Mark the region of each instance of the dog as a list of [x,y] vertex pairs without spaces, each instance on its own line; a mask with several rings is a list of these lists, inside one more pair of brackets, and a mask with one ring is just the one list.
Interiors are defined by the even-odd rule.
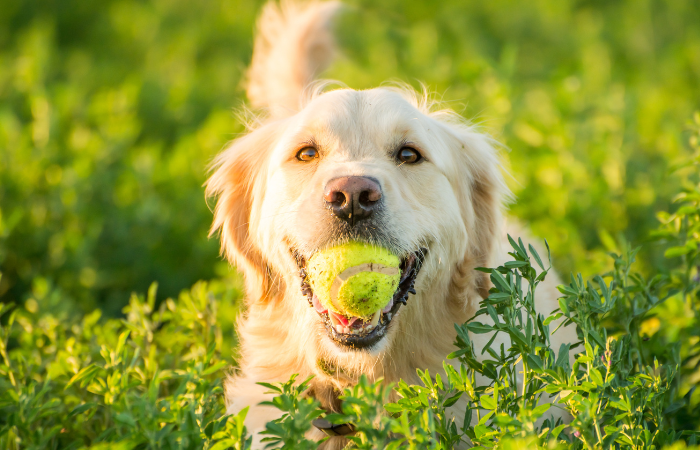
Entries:
[[[217,199],[211,233],[220,235],[222,252],[245,276],[246,310],[237,324],[241,345],[240,371],[225,382],[228,413],[251,407],[245,422],[257,445],[267,422],[280,416],[279,410],[259,404],[272,396],[256,382],[285,382],[294,374],[313,377],[308,392],[328,411],[340,410],[339,394],[365,373],[370,380],[419,382],[415,369],[429,369],[431,374],[440,373],[446,356],[454,350],[455,324],[471,319],[490,287],[488,276],[474,268],[498,265],[507,260],[503,211],[509,196],[496,143],[452,111],[437,108],[428,96],[406,87],[387,86],[360,91],[342,87],[331,89],[329,83],[315,79],[332,61],[335,49],[330,23],[342,5],[334,1],[302,3],[267,3],[260,18],[246,90],[252,107],[263,111],[249,120],[249,130],[216,156],[206,188],[207,196]],[[362,241],[385,247],[401,258],[401,279],[389,311],[382,313],[378,322],[357,334],[339,326],[322,310],[313,307],[313,293],[300,277],[309,258],[317,251],[348,241]],[[545,314],[557,308],[556,276],[550,276],[539,288],[538,309]],[[339,435],[326,440],[323,449],[342,448],[348,440]],[[476,347],[486,345],[489,335],[474,336]],[[573,342],[576,336],[564,330],[558,340]],[[314,428],[308,435],[319,440],[327,435]],[[464,405],[461,401],[453,407],[457,418]],[[516,228],[510,234],[523,235]]]

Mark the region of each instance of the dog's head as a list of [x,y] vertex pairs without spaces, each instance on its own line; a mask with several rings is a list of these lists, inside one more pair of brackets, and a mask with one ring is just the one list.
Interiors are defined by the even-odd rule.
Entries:
[[[436,325],[448,311],[464,309],[468,296],[485,295],[486,281],[472,268],[487,264],[500,222],[501,203],[505,190],[496,153],[488,138],[461,122],[454,113],[430,110],[430,102],[408,89],[379,88],[365,91],[346,89],[315,93],[297,113],[267,121],[232,143],[215,161],[215,170],[208,183],[208,194],[218,197],[212,231],[220,230],[224,254],[245,274],[249,306],[290,315],[296,333],[306,333],[328,352],[377,354],[391,346],[399,329],[411,330],[412,337],[420,339],[420,329]],[[392,303],[370,324],[361,322],[353,328],[336,322],[323,307],[313,308],[313,293],[299,276],[311,254],[349,240],[364,241],[386,247],[401,258],[402,277]],[[402,306],[415,284],[417,295]]]

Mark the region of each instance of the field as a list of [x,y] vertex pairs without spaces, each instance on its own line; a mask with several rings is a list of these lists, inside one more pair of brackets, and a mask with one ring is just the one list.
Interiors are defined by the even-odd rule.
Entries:
[[[241,308],[241,279],[219,256],[218,241],[207,237],[211,216],[202,188],[211,158],[244,129],[236,113],[244,103],[242,82],[251,53],[254,23],[261,1],[108,0],[101,2],[19,0],[0,7],[0,405],[0,448],[244,448],[240,417],[223,418],[220,380],[236,361],[235,316]],[[447,386],[400,387],[407,403],[388,407],[394,414],[381,432],[363,431],[357,448],[378,448],[392,431],[409,437],[393,444],[405,448],[447,448],[462,435],[483,446],[536,445],[558,440],[582,448],[635,447],[693,444],[700,429],[700,300],[698,282],[700,230],[700,7],[692,0],[483,2],[353,1],[337,25],[342,56],[325,75],[360,90],[401,79],[418,88],[422,82],[440,99],[502,143],[509,184],[516,197],[509,212],[550,245],[554,269],[564,278],[562,311],[580,326],[585,358],[578,367],[561,367],[542,335],[502,360],[492,386],[467,388],[464,376],[486,370],[472,363],[467,334],[479,329],[466,324],[460,345],[466,374],[453,374]],[[545,386],[582,387],[566,407],[579,418],[564,432],[552,423],[547,432],[533,430],[537,390]],[[496,308],[500,315],[526,301],[508,286],[519,276],[544,270],[516,241],[515,265],[494,272],[496,295],[507,293],[510,304]],[[309,447],[301,432],[316,411],[288,385],[280,388],[297,418],[271,427],[292,448]],[[476,399],[473,408],[495,411],[479,427],[450,429],[444,420],[444,404],[464,392]],[[516,394],[501,384],[518,357],[533,364],[532,392]],[[348,415],[358,420],[381,408],[383,389],[365,383],[347,398],[364,399]]]

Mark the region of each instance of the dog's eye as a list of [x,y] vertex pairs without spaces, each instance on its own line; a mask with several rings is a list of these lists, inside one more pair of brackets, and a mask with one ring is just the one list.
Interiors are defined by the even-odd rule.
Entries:
[[412,148],[408,147],[404,147],[399,150],[396,157],[401,163],[411,164],[419,163],[422,159],[422,155],[416,150]]
[[301,161],[310,161],[318,157],[318,152],[315,148],[311,147],[306,147],[301,150],[297,153],[296,158]]

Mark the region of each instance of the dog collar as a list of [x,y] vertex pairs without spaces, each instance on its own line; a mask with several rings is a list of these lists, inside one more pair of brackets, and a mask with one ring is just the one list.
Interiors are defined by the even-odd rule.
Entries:
[[338,424],[334,424],[323,418],[317,418],[312,421],[312,424],[318,429],[324,433],[329,436],[345,436],[351,434],[355,431],[355,427],[351,423]]

